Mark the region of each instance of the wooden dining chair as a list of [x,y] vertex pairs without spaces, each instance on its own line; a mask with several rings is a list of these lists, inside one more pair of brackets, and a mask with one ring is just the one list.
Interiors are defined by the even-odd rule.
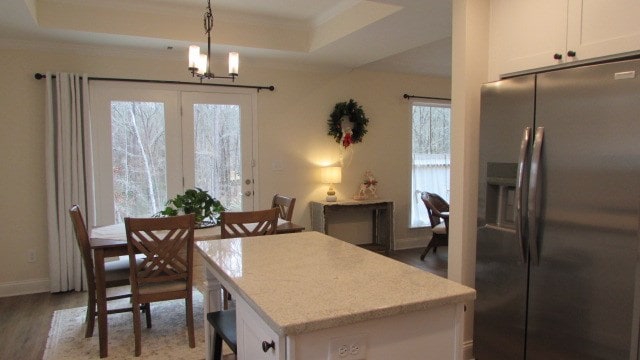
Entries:
[[279,208],[271,208],[273,209],[255,211],[239,212],[221,212],[221,238],[228,238],[254,236],[269,235],[276,233]]
[[287,221],[291,221],[296,200],[296,198],[284,196],[283,195],[275,194],[272,201],[272,208],[278,208],[280,212],[280,218]]
[[[239,212],[221,212],[221,239],[229,238],[254,236],[271,235],[276,233],[279,214],[279,208],[271,208],[273,209],[255,211]],[[227,290],[223,288],[223,309],[227,309],[230,296]]]
[[435,254],[438,246],[448,246],[449,214],[449,205],[443,198],[436,194],[427,192],[421,192],[421,198],[426,207],[431,226],[432,236],[428,243],[427,247],[419,257],[422,261],[431,249],[433,249]]
[[[242,212],[225,212],[221,213],[221,235],[222,239],[229,238],[254,236],[271,235],[276,233],[278,217],[280,211],[278,206],[270,209],[265,210]],[[234,353],[237,353],[237,339],[235,319],[235,309],[228,310],[228,302],[230,299],[230,293],[222,286],[223,294],[223,310],[207,314],[207,319],[214,330],[214,344],[211,356],[211,360],[221,360],[222,352],[222,341],[224,340]]]
[[[135,356],[141,356],[141,334],[140,317],[136,316],[138,307],[142,304],[177,299],[185,299],[186,318],[189,346],[195,348],[193,309],[192,297],[194,236],[195,214],[154,218],[125,218],[125,223],[129,260],[131,268],[130,273],[133,311],[135,346]],[[145,256],[140,264],[136,264],[136,253],[140,253]]]
[[[86,323],[85,338],[93,337],[95,323],[95,319],[98,314],[96,299],[96,285],[94,267],[87,228],[82,214],[78,205],[74,205],[68,210],[73,224],[77,242],[82,258],[86,276],[88,298],[86,316]],[[121,286],[129,285],[129,271],[130,267],[128,258],[122,258],[116,261],[110,261],[105,264],[105,286],[107,289]],[[117,308],[107,310],[107,314],[131,312],[134,308],[130,306],[129,307]],[[150,307],[145,303],[141,308],[146,314],[147,328],[151,327]],[[109,301],[131,297],[131,293],[121,294],[122,295],[109,296],[105,299]]]

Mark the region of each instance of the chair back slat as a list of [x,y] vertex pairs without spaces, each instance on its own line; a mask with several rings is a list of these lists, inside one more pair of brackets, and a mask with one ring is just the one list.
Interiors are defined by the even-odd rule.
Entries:
[[[159,218],[125,218],[125,224],[127,236],[128,248],[131,266],[135,266],[136,270],[132,274],[132,279],[136,286],[141,286],[145,284],[179,280],[186,280],[190,285],[192,281],[192,276],[195,217],[192,213],[188,215]],[[144,255],[144,259],[136,265],[134,256],[138,253]]]
[[280,212],[280,218],[285,219],[283,220],[291,221],[296,200],[296,198],[284,196],[277,194],[273,196],[272,204],[272,208],[278,208]]
[[270,235],[276,233],[279,208],[271,208],[273,209],[244,212],[223,212],[221,215],[221,238],[227,238],[253,236]]

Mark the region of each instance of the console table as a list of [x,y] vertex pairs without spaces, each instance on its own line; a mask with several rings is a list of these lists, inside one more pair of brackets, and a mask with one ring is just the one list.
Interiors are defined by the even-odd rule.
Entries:
[[394,248],[393,213],[394,202],[387,200],[375,199],[359,201],[353,200],[330,202],[323,201],[319,202],[312,201],[310,204],[311,220],[311,227],[313,231],[317,231],[328,235],[328,219],[330,214],[338,213],[346,209],[353,209],[371,212],[373,223],[373,238],[370,244],[358,245],[371,250],[387,253]]

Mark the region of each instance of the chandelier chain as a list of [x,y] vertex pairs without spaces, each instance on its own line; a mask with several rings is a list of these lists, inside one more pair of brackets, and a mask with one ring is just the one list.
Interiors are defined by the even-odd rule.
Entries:
[[204,14],[204,24],[205,34],[210,34],[211,31],[213,26],[213,17],[212,10],[210,4],[210,0],[208,2],[208,6],[206,11]]

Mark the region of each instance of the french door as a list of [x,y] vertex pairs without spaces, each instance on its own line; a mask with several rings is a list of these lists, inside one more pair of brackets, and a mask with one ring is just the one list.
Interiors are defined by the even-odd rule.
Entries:
[[254,146],[252,141],[253,125],[252,117],[253,111],[251,96],[247,95],[194,92],[182,92],[182,128],[187,130],[182,134],[183,146],[183,167],[190,170],[184,172],[184,181],[187,188],[197,187],[207,190],[218,198],[227,209],[238,211],[253,209],[254,189],[253,159],[252,155]]
[[233,211],[254,209],[255,187],[254,160],[255,96],[250,93],[232,93],[205,91],[200,87],[181,87],[166,85],[113,82],[91,82],[91,119],[93,174],[95,189],[95,212],[97,224],[120,223],[126,216],[139,217],[151,216],[163,209],[167,200],[188,188],[200,187],[219,199],[226,208]]

